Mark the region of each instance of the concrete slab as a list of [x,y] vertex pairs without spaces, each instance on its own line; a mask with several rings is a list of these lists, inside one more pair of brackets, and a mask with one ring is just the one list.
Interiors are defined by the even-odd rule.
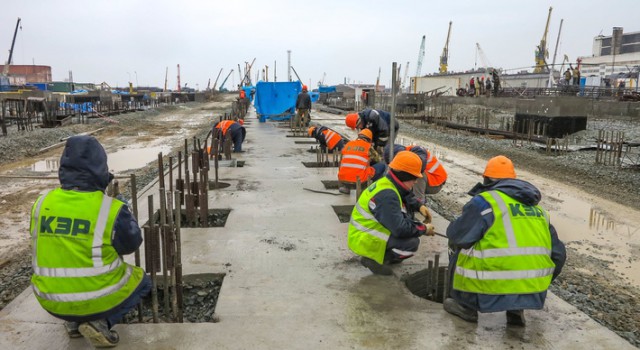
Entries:
[[[446,256],[445,240],[438,237],[423,237],[420,250],[414,258],[394,268],[395,276],[375,276],[362,266],[346,244],[347,224],[339,222],[331,205],[354,205],[356,194],[336,196],[305,191],[303,187],[323,189],[321,180],[335,180],[337,168],[305,168],[301,161],[314,161],[315,155],[306,152],[307,145],[296,144],[294,138],[285,138],[287,130],[274,127],[274,123],[252,123],[245,152],[233,157],[246,162],[243,168],[220,168],[220,181],[229,183],[230,187],[209,191],[210,208],[232,208],[225,227],[214,228],[182,229],[184,274],[205,272],[226,273],[215,312],[220,318],[220,323],[117,325],[121,340],[119,348],[128,349],[422,349],[457,348],[499,349],[503,348],[612,349],[634,349],[629,343],[555,296],[550,294],[544,310],[527,312],[528,325],[525,329],[506,327],[504,314],[482,314],[478,324],[469,324],[444,312],[441,305],[415,297],[405,287],[399,277],[426,268],[426,261],[436,253]],[[60,321],[50,316],[40,308],[29,289],[0,312],[0,349],[86,349],[89,345],[82,339],[69,340]],[[141,223],[147,220],[147,200],[140,199]],[[435,225],[442,232],[448,223],[436,214]],[[146,193],[157,193],[157,187],[152,187]]]

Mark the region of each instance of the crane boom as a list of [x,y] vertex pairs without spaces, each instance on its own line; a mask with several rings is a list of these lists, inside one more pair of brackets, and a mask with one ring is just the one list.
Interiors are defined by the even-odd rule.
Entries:
[[212,90],[215,90],[217,85],[218,80],[223,70],[223,68],[221,68],[215,80],[214,84],[212,88]]
[[401,87],[403,91],[405,88],[408,75],[409,64],[410,62],[408,61],[405,67],[405,73],[402,80]]
[[443,74],[447,73],[448,67],[448,46],[450,39],[451,29],[452,25],[452,21],[450,21],[449,24],[448,32],[446,41],[440,59],[439,73]]
[[223,91],[224,86],[228,79],[231,75],[233,73],[233,69],[230,70],[230,71],[223,81],[220,86],[219,91]]
[[3,69],[3,74],[4,76],[8,75],[9,71],[9,66],[10,66],[12,62],[12,58],[14,50],[15,43],[18,29],[20,25],[21,19],[22,18],[18,17],[13,37],[8,59]]
[[485,72],[487,75],[489,72],[489,68],[491,65],[479,44],[480,43],[476,43],[477,51],[483,66],[484,66]]
[[549,7],[549,10],[545,28],[542,38],[539,45],[537,46],[535,58],[535,64],[534,73],[541,73],[547,69],[547,64],[546,60],[549,56],[547,45],[547,37],[550,21],[552,11],[553,7]]
[[418,77],[421,75],[421,71],[423,59],[425,54],[425,47],[426,35],[423,35],[422,38],[417,61],[416,73],[416,77]]

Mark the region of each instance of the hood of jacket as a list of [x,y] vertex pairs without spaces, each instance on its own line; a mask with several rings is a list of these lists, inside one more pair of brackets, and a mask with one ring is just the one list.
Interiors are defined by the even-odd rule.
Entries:
[[113,176],[108,172],[107,155],[104,149],[97,139],[92,136],[84,136],[74,136],[68,139],[62,154],[60,161],[60,166],[58,172],[59,180],[62,188],[68,190],[93,191],[104,191]]
[[517,179],[503,179],[485,185],[480,183],[474,186],[467,194],[474,196],[486,191],[497,190],[502,192],[514,199],[526,205],[537,205],[541,199],[541,193],[535,186],[528,182]]

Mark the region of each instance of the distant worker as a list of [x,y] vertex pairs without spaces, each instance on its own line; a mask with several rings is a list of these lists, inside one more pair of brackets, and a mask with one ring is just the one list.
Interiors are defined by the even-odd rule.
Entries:
[[469,82],[469,95],[471,96],[475,96],[476,92],[475,81],[474,77],[471,77],[470,81]]
[[300,126],[309,127],[310,121],[310,111],[312,106],[311,102],[311,98],[308,93],[308,89],[306,85],[303,85],[301,93],[298,94],[295,109],[296,107],[297,112],[296,117],[296,126]]
[[498,96],[499,90],[500,92],[501,83],[498,71],[496,69],[492,69],[493,89],[493,94],[494,96]]
[[32,208],[30,228],[33,251],[32,261],[33,271],[31,282],[34,295],[42,307],[50,314],[65,321],[65,327],[70,338],[84,337],[96,347],[114,347],[119,341],[118,333],[111,329],[148,294],[151,288],[151,281],[141,268],[127,264],[121,256],[133,253],[142,243],[141,231],[135,218],[120,197],[113,198],[106,195],[105,190],[114,176],[108,172],[106,151],[93,136],[74,136],[68,139],[62,154],[58,174],[61,187],[47,192],[38,198]]
[[526,181],[518,180],[511,160],[504,156],[496,156],[488,161],[483,174],[483,183],[479,183],[468,192],[473,197],[464,207],[461,215],[447,227],[448,244],[454,251],[450,258],[450,266],[452,286],[450,298],[445,299],[443,306],[446,311],[470,322],[477,322],[477,313],[498,312],[506,311],[508,325],[525,326],[524,309],[542,309],[550,283],[561,273],[566,257],[565,246],[559,239],[546,211],[538,205],[541,195],[538,189]]
[[313,126],[308,129],[308,133],[310,137],[314,137],[319,143],[322,151],[323,152],[327,151],[332,152],[335,150],[340,151],[344,148],[345,143],[340,134],[333,130],[321,125]]
[[580,72],[578,67],[576,65],[575,69],[570,63],[570,68],[572,69],[573,85],[579,85],[580,83]]
[[417,179],[421,177],[422,162],[415,153],[404,151],[397,154],[389,165],[390,170],[385,176],[368,187],[360,196],[352,212],[348,232],[348,246],[353,252],[361,257],[360,263],[375,274],[389,275],[393,273],[390,264],[399,263],[412,256],[418,249],[420,242],[420,236],[427,234],[434,235],[433,225],[428,226],[414,218],[414,212],[422,210],[424,206],[418,207],[413,206],[405,200],[409,196],[413,196],[412,189]]
[[[410,151],[418,155],[423,163],[422,170],[422,177],[418,179],[413,189],[416,196],[422,200],[424,200],[424,196],[439,193],[446,182],[448,175],[443,165],[436,156],[424,147],[416,145],[403,146],[399,144],[394,144],[394,154],[398,154],[400,152],[405,150]],[[384,150],[384,159],[386,163],[390,163],[390,149],[387,145]]]
[[481,92],[482,86],[483,88],[483,83],[478,76],[477,78],[476,76],[476,83],[475,97],[479,97]]
[[492,82],[490,78],[488,77],[487,77],[485,85],[485,93],[487,97],[489,97],[491,96],[492,88]]
[[242,152],[242,144],[246,136],[246,130],[244,126],[243,127],[244,122],[241,118],[242,122],[238,122],[231,120],[224,120],[216,123],[213,130],[215,135],[216,130],[222,133],[220,139],[223,140],[227,137],[230,137],[233,144],[233,152]]
[[358,178],[365,187],[368,180],[375,181],[384,175],[386,167],[380,156],[372,145],[372,131],[365,129],[358,134],[357,140],[347,142],[341,152],[342,156],[338,172],[338,179],[340,183],[339,190],[341,193],[350,194],[350,189],[355,188]]
[[572,76],[571,70],[572,69],[568,68],[567,69],[564,73],[564,84],[565,86],[569,86],[571,84],[571,80]]
[[243,116],[248,110],[249,105],[249,101],[246,97],[246,93],[244,89],[243,89],[241,85],[239,88],[239,100],[238,102],[241,108]]
[[479,96],[483,96],[485,93],[485,76],[483,75],[480,79],[479,89],[480,91],[478,95]]
[[[352,113],[347,115],[345,119],[346,125],[352,129],[360,130],[365,129],[369,129],[373,134],[373,142],[375,146],[383,148],[387,144],[390,134],[390,130],[389,128],[391,113],[381,110],[367,108],[357,113]],[[397,120],[394,120],[394,128],[396,136],[399,129],[399,124]]]

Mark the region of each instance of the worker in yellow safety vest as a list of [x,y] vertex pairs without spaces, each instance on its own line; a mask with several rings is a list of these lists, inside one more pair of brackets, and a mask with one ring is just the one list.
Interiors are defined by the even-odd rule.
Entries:
[[348,246],[356,254],[361,256],[361,264],[371,270],[374,274],[389,275],[393,273],[390,264],[399,263],[414,255],[420,245],[420,236],[433,233],[434,228],[414,219],[414,212],[423,210],[423,208],[414,206],[406,200],[407,196],[412,196],[412,188],[418,178],[422,177],[422,162],[416,154],[408,151],[403,151],[398,154],[389,165],[389,170],[387,175],[370,185],[360,196],[352,212],[348,230]]
[[555,228],[550,223],[548,213],[538,205],[541,198],[540,191],[531,183],[517,179],[513,163],[506,156],[496,156],[488,161],[483,174],[484,182],[477,185],[468,193],[474,197],[464,207],[461,215],[447,227],[447,233],[452,251],[449,268],[452,284],[450,297],[444,300],[443,307],[448,312],[470,322],[477,322],[478,312],[506,312],[507,324],[517,326],[525,326],[524,309],[543,309],[549,283],[560,274],[566,258],[565,246],[558,238]]
[[59,176],[61,187],[42,194],[33,205],[30,225],[33,273],[31,280],[33,292],[41,306],[52,315],[65,321],[65,327],[70,337],[85,337],[96,347],[113,347],[120,341],[117,332],[111,329],[130,310],[134,308],[151,289],[151,281],[141,268],[125,263],[121,256],[132,253],[141,245],[142,237],[138,224],[122,197],[111,198],[105,194],[105,189],[114,176],[108,172],[106,151],[93,136],[75,136],[68,139],[60,161]]

